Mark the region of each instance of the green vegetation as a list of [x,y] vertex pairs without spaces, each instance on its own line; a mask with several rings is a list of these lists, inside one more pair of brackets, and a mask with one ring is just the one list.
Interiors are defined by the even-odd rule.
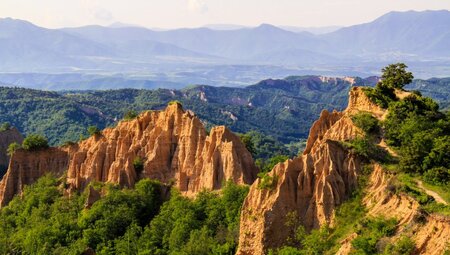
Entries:
[[32,135],[28,135],[23,141],[22,146],[23,149],[30,151],[38,150],[47,148],[49,147],[47,139],[43,136],[38,134],[30,134]]
[[257,174],[260,179],[260,182],[257,187],[258,189],[265,190],[271,190],[275,188],[277,184],[278,180],[278,178],[277,176],[273,176],[266,172],[261,172]]
[[144,167],[144,162],[142,158],[138,156],[134,158],[133,162],[133,166],[137,174],[141,173],[143,171]]
[[352,242],[353,250],[351,254],[376,254],[379,252],[377,246],[377,245],[381,238],[391,236],[395,234],[397,222],[395,219],[372,218],[368,218],[359,222],[356,228],[356,232],[358,235]]
[[365,132],[366,135],[378,135],[380,131],[380,128],[379,121],[369,113],[367,112],[361,112],[352,116],[352,120],[355,125]]
[[400,89],[400,90],[404,88],[404,86],[410,84],[413,80],[413,76],[411,72],[407,72],[406,70],[407,66],[403,63],[397,63],[395,64],[391,64],[386,67],[382,69],[382,86],[387,88],[394,89]]
[[383,108],[387,108],[391,102],[397,101],[397,98],[395,94],[395,89],[402,90],[406,85],[411,83],[413,79],[412,73],[406,71],[407,66],[403,63],[398,63],[396,64],[392,64],[382,69],[382,81],[378,82],[375,88],[365,88],[364,90],[366,94],[372,101],[378,105]]
[[273,169],[276,164],[283,162],[290,158],[297,156],[304,146],[304,143],[299,143],[295,144],[285,145],[276,140],[272,136],[267,136],[255,131],[251,131],[244,134],[240,134],[240,138],[243,143],[247,149],[252,155],[255,160],[255,164],[257,165],[261,172],[268,172]]
[[387,255],[408,255],[413,254],[414,251],[416,247],[415,246],[414,242],[409,237],[405,236],[403,236],[394,244],[388,244],[385,250],[384,254]]
[[397,227],[397,223],[396,219],[374,218],[366,215],[366,208],[363,203],[364,190],[372,170],[372,165],[365,165],[358,181],[358,189],[354,191],[350,199],[339,206],[336,211],[334,227],[324,226],[320,229],[313,230],[308,234],[301,225],[298,218],[295,213],[289,213],[286,217],[286,223],[287,229],[294,229],[291,233],[290,237],[285,241],[287,245],[276,250],[272,250],[269,254],[279,255],[290,254],[298,255],[321,254],[335,254],[341,246],[341,241],[353,233],[358,234],[351,242],[352,248],[350,254],[403,254],[413,254],[415,247],[414,242],[406,235],[395,241],[388,238],[395,234]]
[[96,126],[89,126],[87,129],[89,135],[92,136],[99,135],[101,134],[101,130]]
[[123,117],[124,120],[127,121],[134,119],[138,116],[138,113],[137,112],[133,110],[130,110],[126,112]]
[[17,196],[5,207],[0,212],[0,254],[80,254],[91,249],[99,254],[234,254],[236,250],[240,207],[248,191],[248,187],[241,187],[228,182],[220,194],[209,192],[202,192],[193,200],[180,195],[177,191],[173,190],[170,198],[167,202],[162,201],[161,186],[158,182],[145,179],[137,183],[133,189],[120,189],[112,185],[94,185],[95,189],[102,188],[105,195],[88,209],[84,208],[86,193],[74,193],[69,197],[63,195],[62,181],[48,175],[39,179],[34,185],[26,187],[22,196]]
[[19,143],[15,142],[14,142],[10,144],[9,145],[7,149],[7,154],[8,156],[12,156],[15,152],[17,150],[21,148],[21,145]]
[[3,122],[5,123],[1,123],[0,126],[0,132],[3,132],[11,129],[11,124],[8,122]]

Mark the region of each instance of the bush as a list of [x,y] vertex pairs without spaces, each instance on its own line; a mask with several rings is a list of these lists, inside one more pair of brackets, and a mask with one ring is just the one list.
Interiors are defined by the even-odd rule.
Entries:
[[16,150],[20,149],[21,148],[20,144],[16,143],[18,142],[14,142],[10,144],[9,145],[7,149],[7,154],[8,156],[12,156]]
[[384,237],[388,237],[394,235],[395,233],[397,222],[395,219],[391,219],[387,220],[380,218],[375,218],[373,219],[366,219],[360,222],[356,231],[358,235],[352,242],[352,245],[356,252],[356,254],[377,254],[377,244],[380,239]]
[[380,162],[388,162],[392,160],[390,155],[389,154],[389,153],[379,146],[375,144],[370,140],[366,138],[357,138],[349,142],[351,148],[355,154],[364,158],[367,160],[374,160]]
[[389,255],[408,255],[413,254],[413,253],[415,249],[415,245],[413,241],[408,237],[404,236],[394,244],[389,244],[386,248],[384,252],[384,254]]
[[47,139],[44,136],[36,134],[31,134],[25,138],[22,144],[22,148],[29,151],[36,150],[44,149],[49,147]]
[[99,135],[101,133],[100,129],[96,126],[89,126],[87,129],[88,133],[90,136]]
[[262,173],[264,172],[260,173],[259,172],[258,176],[261,180],[257,187],[258,189],[265,190],[270,190],[274,188],[277,184],[278,179],[277,176],[271,176],[267,173]]
[[141,157],[138,156],[134,158],[133,163],[134,168],[137,174],[138,174],[142,172],[144,168],[144,163]]
[[6,131],[11,129],[11,127],[10,123],[6,122],[4,124],[3,122],[0,126],[0,132]]
[[437,167],[430,169],[424,173],[423,177],[424,181],[425,181],[431,184],[438,185],[448,185],[450,182],[450,170],[444,167]]
[[138,113],[137,112],[133,110],[128,110],[130,111],[127,111],[124,115],[123,119],[127,121],[130,120],[135,119],[138,115]]
[[365,112],[361,112],[351,117],[353,122],[356,126],[364,131],[366,135],[376,134],[380,131],[379,122],[376,118],[372,116],[372,114]]
[[177,104],[177,105],[182,106],[182,103],[179,101],[177,100],[173,100],[169,102],[168,105],[172,105]]

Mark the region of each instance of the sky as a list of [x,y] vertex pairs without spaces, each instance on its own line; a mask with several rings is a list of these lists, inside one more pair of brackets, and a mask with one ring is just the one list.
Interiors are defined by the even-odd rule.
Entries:
[[280,26],[284,25],[306,27],[335,26],[345,26],[369,22],[390,11],[425,10],[450,10],[450,0],[125,0],[0,0],[0,17],[9,17],[26,20],[41,26],[50,28],[71,27],[95,24],[108,25],[117,22],[153,28],[165,28],[198,27],[208,24],[236,24],[248,26],[256,26],[263,23],[267,23]]

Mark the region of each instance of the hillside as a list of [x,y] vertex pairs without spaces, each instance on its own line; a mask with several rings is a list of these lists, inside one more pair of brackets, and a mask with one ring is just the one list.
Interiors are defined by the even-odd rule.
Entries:
[[450,252],[449,161],[450,135],[449,130],[450,116],[440,111],[437,103],[415,92],[402,90],[412,77],[400,65],[390,65],[384,80],[375,87],[351,87],[347,107],[344,111],[323,111],[311,127],[305,150],[302,154],[278,163],[270,170],[262,170],[255,179],[256,169],[246,142],[223,127],[212,128],[208,136],[204,126],[193,112],[184,110],[179,102],[172,102],[162,111],[148,111],[121,121],[116,127],[93,131],[86,140],[56,148],[24,146],[31,143],[24,140],[23,147],[14,151],[7,174],[0,183],[0,195],[3,207],[0,214],[0,252],[8,253],[48,254],[52,253],[103,254],[248,254],[367,254],[438,255]]
[[[284,143],[306,139],[310,126],[319,115],[322,109],[333,110],[342,110],[347,103],[347,93],[351,86],[366,85],[372,86],[378,81],[376,77],[350,79],[330,78],[320,78],[320,76],[294,76],[280,80],[274,79],[262,81],[254,85],[240,88],[205,86],[194,86],[179,90],[159,89],[155,90],[129,89],[94,91],[53,92],[5,87],[0,87],[0,108],[4,114],[0,115],[0,122],[8,122],[19,129],[23,134],[40,133],[49,138],[50,144],[54,145],[79,140],[80,135],[87,136],[87,126],[94,125],[103,128],[115,124],[115,119],[120,119],[128,110],[142,111],[152,109],[161,109],[172,100],[179,100],[186,108],[194,111],[208,127],[215,125],[225,125],[235,132],[243,133],[254,130],[273,137]],[[448,107],[450,100],[449,78],[442,79],[416,80],[406,88],[420,91],[425,95],[438,100],[443,108]]]
[[[312,125],[306,148],[302,155],[278,164],[269,172],[261,176],[251,187],[242,207],[238,254],[447,254],[450,250],[450,208],[448,204],[450,175],[447,148],[450,144],[448,126],[450,118],[439,111],[436,103],[415,93],[404,91],[400,72],[393,72],[397,79],[395,83],[382,82],[374,89],[366,87],[353,87],[350,92],[348,107],[342,112],[324,110],[318,120]],[[382,106],[382,100],[388,100],[388,106]],[[428,183],[425,187],[422,180]]]

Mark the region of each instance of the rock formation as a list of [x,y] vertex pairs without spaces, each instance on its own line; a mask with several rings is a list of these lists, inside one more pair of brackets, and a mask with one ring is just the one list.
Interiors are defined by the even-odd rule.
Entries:
[[4,172],[3,171],[7,169],[9,162],[9,157],[7,154],[7,149],[9,145],[10,144],[14,142],[21,143],[22,143],[23,139],[23,137],[21,134],[17,129],[13,127],[7,130],[0,132],[0,172],[2,172],[1,178]]
[[380,109],[368,100],[361,88],[355,87],[350,92],[350,98],[348,108],[343,112],[333,112],[323,111],[320,117],[311,128],[305,151],[301,156],[277,165],[269,174],[275,182],[274,187],[267,189],[258,188],[262,180],[258,179],[251,187],[249,194],[244,202],[241,214],[241,220],[239,246],[237,254],[266,254],[268,249],[281,246],[286,240],[290,232],[286,224],[286,214],[294,212],[306,229],[316,228],[326,223],[332,223],[335,208],[347,199],[357,184],[357,176],[361,162],[357,157],[343,147],[340,142],[352,139],[363,133],[352,122],[351,115],[360,110]]
[[16,151],[11,157],[7,173],[5,175],[0,183],[0,205],[3,206],[7,204],[16,194],[20,194],[25,185],[31,184],[44,175],[49,172],[53,173],[57,175],[62,175],[67,168],[69,159],[67,150],[56,148],[47,149],[30,152],[21,149]]
[[258,170],[253,161],[252,157],[238,137],[224,127],[216,127],[212,129],[209,136],[201,122],[192,112],[183,110],[181,105],[177,103],[172,103],[163,111],[148,111],[141,114],[135,119],[118,123],[117,127],[107,129],[77,144],[61,149],[55,148],[48,151],[16,153],[11,161],[8,173],[0,185],[0,200],[3,206],[9,201],[13,195],[19,193],[24,184],[30,184],[47,171],[60,174],[67,169],[67,181],[70,189],[83,189],[92,181],[109,182],[131,187],[141,178],[151,178],[166,183],[174,184],[183,194],[190,196],[204,189],[211,190],[220,189],[225,181],[230,180],[238,184],[251,184],[256,178]]
[[[396,194],[392,189],[390,182],[394,177],[386,173],[380,165],[376,164],[369,180],[369,186],[366,190],[366,194],[363,201],[368,210],[368,215],[375,217],[394,218],[398,219],[398,229],[394,236],[389,238],[392,244],[403,236],[408,236],[414,241],[416,248],[414,254],[433,255],[437,255],[444,254],[450,242],[450,218],[432,214],[428,215],[421,210],[419,203],[410,197],[404,194]],[[350,254],[351,248],[351,241],[357,237],[357,233],[353,233],[343,241],[337,254],[344,255]]]

